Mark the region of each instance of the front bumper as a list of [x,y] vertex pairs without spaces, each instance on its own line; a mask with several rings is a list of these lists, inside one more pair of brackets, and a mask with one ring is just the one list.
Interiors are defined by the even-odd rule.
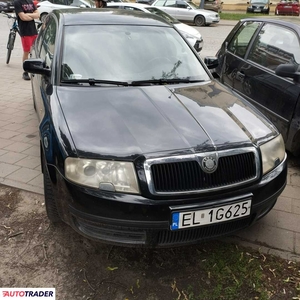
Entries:
[[247,13],[264,13],[262,14],[266,13],[269,13],[269,8],[249,8],[248,6],[247,11]]
[[[105,192],[79,187],[65,180],[61,175],[57,172],[57,183],[53,187],[56,194],[57,204],[61,218],[79,233],[89,238],[113,244],[130,245],[136,245],[148,247],[167,247],[197,243],[203,240],[231,234],[236,231],[249,226],[269,212],[275,204],[278,197],[286,185],[287,163],[285,159],[282,163],[260,181],[244,188],[239,187],[225,192],[210,193],[185,197],[163,197],[159,199],[150,199],[137,195],[129,195]],[[246,197],[251,197],[252,201],[251,214],[246,217],[219,223],[174,231],[170,230],[171,220],[171,210],[175,207],[181,207],[203,209],[234,203]]]

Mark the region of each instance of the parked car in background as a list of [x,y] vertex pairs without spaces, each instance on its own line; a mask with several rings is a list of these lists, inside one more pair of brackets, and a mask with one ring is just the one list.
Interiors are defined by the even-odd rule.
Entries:
[[14,4],[13,0],[0,0],[0,12],[13,12],[14,10]]
[[[223,6],[223,2],[220,0],[204,0],[204,5],[203,9],[210,10],[220,13],[222,12]],[[188,3],[192,3],[193,5],[197,6],[197,5],[192,2],[194,1],[191,1],[187,0]],[[200,0],[200,4],[199,2],[198,8],[201,8],[201,0]]]
[[88,8],[95,7],[94,1],[92,0],[42,0],[36,5],[38,10],[40,14],[40,19],[43,23],[45,21],[45,17],[53,10],[55,9],[72,8]]
[[[221,13],[223,9],[223,2],[220,0],[204,0],[204,9],[209,10],[215,11],[216,12]],[[199,8],[201,8],[201,2],[199,5]]]
[[151,5],[158,7],[175,18],[183,22],[188,22],[193,23],[197,26],[207,26],[216,23],[220,22],[220,17],[218,13],[209,10],[199,9],[194,3],[181,0],[157,0]]
[[287,162],[283,140],[277,129],[256,109],[241,97],[236,96],[214,79],[199,56],[172,25],[154,14],[105,8],[97,9],[56,10],[49,14],[33,46],[32,57],[24,62],[23,68],[31,74],[32,93],[39,123],[40,146],[44,185],[45,205],[49,219],[53,222],[64,221],[81,234],[89,238],[114,244],[153,247],[167,247],[197,243],[205,239],[223,236],[251,225],[270,211],[286,184]]
[[147,4],[148,5],[152,5],[155,0],[136,0],[136,3]]
[[[291,18],[289,23],[287,17],[281,20],[277,19],[258,18],[241,20],[234,28],[225,40],[217,55],[216,68],[216,74],[223,83],[248,100],[264,113],[275,125],[281,133],[285,141],[287,150],[295,155],[299,155],[300,147],[300,75],[299,71],[300,61],[300,23],[298,19]],[[211,67],[215,67],[213,59],[207,59],[206,62]]]
[[246,12],[249,13],[258,13],[269,14],[270,10],[270,5],[273,4],[269,1],[271,0],[249,0],[251,1],[247,2],[248,6]]
[[286,15],[299,16],[300,8],[299,2],[297,1],[283,1],[283,0],[278,3],[277,4],[275,10],[275,15]]
[[163,18],[170,23],[174,25],[195,49],[198,53],[202,50],[203,46],[203,38],[198,30],[190,26],[180,22],[174,18],[170,15],[156,7],[142,4],[138,3],[125,3],[119,2],[121,3],[108,3],[108,8],[118,8],[127,10],[140,11],[148,13],[152,13],[159,16]]

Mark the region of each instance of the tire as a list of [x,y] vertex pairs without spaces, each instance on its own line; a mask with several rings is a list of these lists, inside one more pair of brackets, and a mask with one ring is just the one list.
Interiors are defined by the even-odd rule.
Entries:
[[46,212],[49,220],[53,223],[60,223],[62,222],[60,217],[58,211],[54,196],[53,189],[50,177],[48,173],[47,167],[45,162],[45,158],[43,158],[43,169],[44,189],[44,193]]
[[46,16],[47,18],[48,13],[43,13],[42,15],[41,13],[40,20],[43,24],[45,21]]
[[198,26],[204,26],[205,24],[205,18],[201,15],[197,15],[194,20],[195,25]]
[[6,64],[10,64],[9,63],[11,57],[11,53],[14,47],[15,40],[16,34],[14,31],[11,31],[9,34],[7,46],[7,51]]

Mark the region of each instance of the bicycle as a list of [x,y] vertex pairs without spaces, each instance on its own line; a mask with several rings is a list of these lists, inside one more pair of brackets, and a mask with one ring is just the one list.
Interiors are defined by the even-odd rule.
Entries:
[[20,34],[18,25],[17,20],[17,19],[15,16],[2,12],[7,18],[11,19],[15,20],[14,21],[10,29],[9,36],[8,35],[7,49],[6,64],[10,64],[9,63],[11,57],[11,53],[14,47],[16,35],[17,33]]
[[[12,50],[14,49],[14,45],[17,32],[20,36],[20,33],[17,21],[17,17],[14,16],[6,13],[4,12],[1,13],[3,14],[10,19],[13,19],[14,21],[10,29],[7,45],[7,51],[6,64],[9,64],[10,59]],[[43,22],[39,21],[35,21],[35,22],[38,32]]]

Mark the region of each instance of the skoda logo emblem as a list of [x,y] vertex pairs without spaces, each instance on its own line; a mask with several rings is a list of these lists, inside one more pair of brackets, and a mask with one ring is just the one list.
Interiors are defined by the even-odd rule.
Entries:
[[203,158],[201,166],[202,166],[202,170],[207,173],[213,173],[217,168],[217,161],[215,157],[213,156],[207,156]]

